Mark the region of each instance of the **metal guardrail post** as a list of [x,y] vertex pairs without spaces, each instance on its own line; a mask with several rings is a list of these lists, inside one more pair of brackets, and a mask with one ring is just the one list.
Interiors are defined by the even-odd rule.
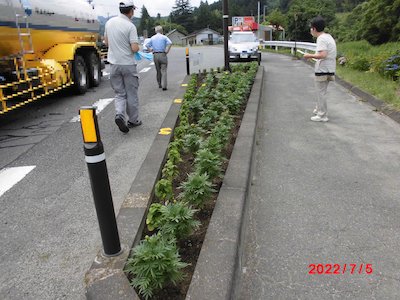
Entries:
[[117,256],[122,252],[112,198],[107,169],[103,145],[101,141],[96,114],[96,107],[90,106],[85,106],[80,108],[80,115],[84,146],[85,160],[87,164],[88,168],[94,201],[102,239],[104,252],[105,256]]

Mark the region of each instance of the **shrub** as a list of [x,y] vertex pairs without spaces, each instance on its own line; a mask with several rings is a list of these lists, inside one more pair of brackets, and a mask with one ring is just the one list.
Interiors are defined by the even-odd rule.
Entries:
[[350,67],[353,69],[360,71],[367,71],[369,70],[371,65],[367,58],[363,57],[359,57],[352,59],[349,63]]
[[125,271],[133,276],[132,285],[139,290],[139,292],[146,300],[153,296],[155,290],[162,289],[165,284],[170,281],[175,284],[183,278],[183,274],[181,270],[187,266],[187,264],[181,261],[174,239],[167,240],[158,233],[141,241],[140,244],[133,249],[133,256],[128,259]]
[[400,74],[400,50],[398,50],[396,54],[392,56],[384,62],[385,67],[384,68],[384,75],[394,80],[396,80],[399,78]]

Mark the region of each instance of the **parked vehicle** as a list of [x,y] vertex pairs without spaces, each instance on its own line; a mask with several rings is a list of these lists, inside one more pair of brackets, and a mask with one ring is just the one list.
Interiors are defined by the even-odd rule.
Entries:
[[53,0],[0,0],[0,100],[1,104],[0,115],[46,96],[61,89],[71,87],[78,93],[83,94],[91,86],[98,86],[101,79],[100,51],[96,45],[98,38],[99,25],[92,7],[86,0],[77,0],[60,1]]
[[260,65],[261,59],[261,52],[259,51],[259,47],[260,43],[255,34],[251,31],[233,31],[230,36],[230,38],[228,42],[229,58],[230,61],[257,60]]

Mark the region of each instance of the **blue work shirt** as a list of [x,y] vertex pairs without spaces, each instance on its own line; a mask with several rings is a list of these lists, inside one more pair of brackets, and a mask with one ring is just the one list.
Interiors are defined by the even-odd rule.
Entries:
[[166,52],[166,48],[167,46],[172,44],[171,40],[167,37],[164,35],[160,33],[156,33],[158,34],[153,35],[150,40],[145,46],[148,48],[152,48],[153,50],[153,52]]

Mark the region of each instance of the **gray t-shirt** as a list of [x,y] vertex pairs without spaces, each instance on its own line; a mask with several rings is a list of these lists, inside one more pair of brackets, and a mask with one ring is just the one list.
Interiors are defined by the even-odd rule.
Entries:
[[317,38],[316,47],[316,52],[321,51],[327,51],[327,57],[323,59],[318,59],[315,65],[315,73],[335,73],[336,69],[336,58],[337,54],[336,45],[335,41],[331,35],[327,33],[323,33]]
[[105,25],[105,35],[108,40],[108,55],[107,59],[111,64],[126,65],[135,65],[136,62],[134,58],[134,54],[131,48],[131,43],[138,43],[138,39],[137,30],[135,26],[127,16],[120,14],[119,16],[111,18]]

